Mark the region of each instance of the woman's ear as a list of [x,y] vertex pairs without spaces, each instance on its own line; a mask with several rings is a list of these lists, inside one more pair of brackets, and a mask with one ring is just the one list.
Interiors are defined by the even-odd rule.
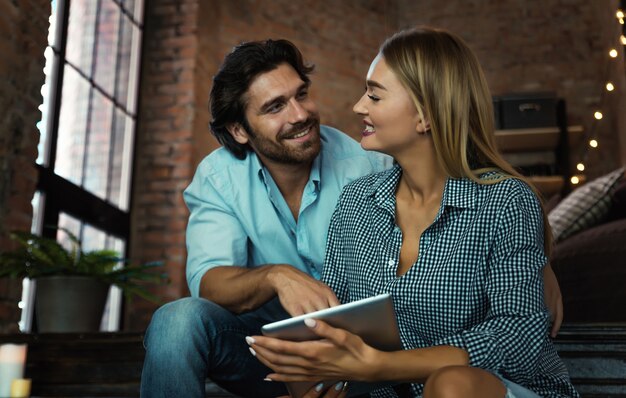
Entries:
[[424,117],[420,117],[418,120],[416,127],[416,130],[419,135],[423,135],[429,132],[431,128],[430,123],[428,119]]
[[248,143],[249,139],[248,135],[246,131],[240,123],[233,123],[228,125],[227,124],[227,129],[235,141],[240,144],[244,145]]

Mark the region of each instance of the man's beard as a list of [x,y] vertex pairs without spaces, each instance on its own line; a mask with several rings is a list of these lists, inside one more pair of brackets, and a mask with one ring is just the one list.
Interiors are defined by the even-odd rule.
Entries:
[[[288,131],[279,135],[275,141],[256,133],[246,121],[244,127],[249,137],[250,144],[258,155],[262,157],[277,163],[288,164],[295,164],[308,163],[314,160],[319,153],[321,145],[320,140],[320,130],[319,119],[310,116],[308,119],[295,125]],[[295,134],[304,130],[311,127],[312,131],[308,134],[316,134],[314,138],[301,143],[297,146],[286,145],[281,142],[288,139]]]

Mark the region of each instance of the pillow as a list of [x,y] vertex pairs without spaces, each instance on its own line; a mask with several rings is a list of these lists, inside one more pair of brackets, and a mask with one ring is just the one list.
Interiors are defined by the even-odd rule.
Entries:
[[624,178],[619,182],[617,183],[613,191],[612,196],[612,202],[611,209],[607,217],[607,221],[612,221],[620,219],[626,218],[626,178]]
[[548,215],[549,222],[552,229],[555,242],[559,242],[577,232],[581,231],[599,223],[609,212],[611,205],[611,192],[612,190],[624,173],[624,168],[620,168],[604,176],[598,178],[575,190],[556,206]]

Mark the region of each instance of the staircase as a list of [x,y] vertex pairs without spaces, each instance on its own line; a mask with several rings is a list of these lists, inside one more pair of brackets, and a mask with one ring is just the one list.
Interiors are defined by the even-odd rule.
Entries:
[[[138,397],[140,379],[144,353],[141,334],[115,333],[95,333],[91,334],[32,334],[0,335],[0,343],[25,343],[29,345],[25,376],[33,379],[32,396],[41,397]],[[595,324],[565,324],[554,343],[569,370],[573,383],[584,398],[605,398],[626,397],[626,324],[599,325]],[[212,383],[206,382],[207,397],[233,397]]]
[[567,366],[573,383],[583,398],[626,397],[626,324],[601,325],[597,324],[566,324],[562,328],[555,342],[559,354]]

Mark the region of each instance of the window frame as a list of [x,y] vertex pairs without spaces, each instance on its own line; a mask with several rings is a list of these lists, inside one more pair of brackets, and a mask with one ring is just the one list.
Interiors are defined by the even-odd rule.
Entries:
[[[53,54],[49,78],[47,113],[45,124],[46,140],[42,148],[42,162],[34,162],[38,173],[36,189],[39,199],[37,214],[33,221],[32,231],[42,236],[56,238],[56,230],[46,226],[58,226],[60,214],[64,213],[81,221],[81,232],[86,224],[124,242],[125,251],[122,256],[127,257],[130,244],[130,233],[131,219],[130,210],[132,199],[131,184],[134,172],[135,146],[138,117],[138,104],[141,76],[141,57],[144,33],[143,14],[145,7],[145,0],[135,0],[131,11],[124,9],[122,0],[110,0],[119,8],[120,20],[117,35],[121,37],[124,25],[123,20],[124,16],[128,16],[132,34],[130,44],[128,79],[125,107],[117,100],[116,93],[119,76],[119,56],[120,44],[117,45],[114,86],[112,96],[97,83],[94,73],[96,62],[95,56],[98,46],[98,31],[100,13],[104,0],[97,0],[94,27],[96,34],[92,50],[92,77],[88,76],[75,65],[68,61],[66,55],[71,4],[72,0],[56,0],[56,25],[52,42],[47,42],[46,49],[50,48]],[[111,115],[111,133],[115,131],[117,112],[121,111],[132,120],[132,130],[126,135],[123,155],[122,162],[127,161],[128,171],[127,175],[122,174],[120,194],[127,205],[125,210],[97,196],[93,193],[55,173],[57,145],[61,112],[64,76],[66,66],[72,67],[90,87],[89,102],[90,110],[95,90],[113,104]],[[23,331],[31,331],[34,311],[35,281],[25,280],[21,306],[22,312],[20,326]],[[119,330],[121,325],[122,303],[120,290],[109,296],[113,315],[106,323],[109,330]],[[110,160],[107,175],[108,184],[110,187],[112,158],[115,149],[112,144],[108,155]],[[129,130],[130,126],[126,124],[123,128]]]

